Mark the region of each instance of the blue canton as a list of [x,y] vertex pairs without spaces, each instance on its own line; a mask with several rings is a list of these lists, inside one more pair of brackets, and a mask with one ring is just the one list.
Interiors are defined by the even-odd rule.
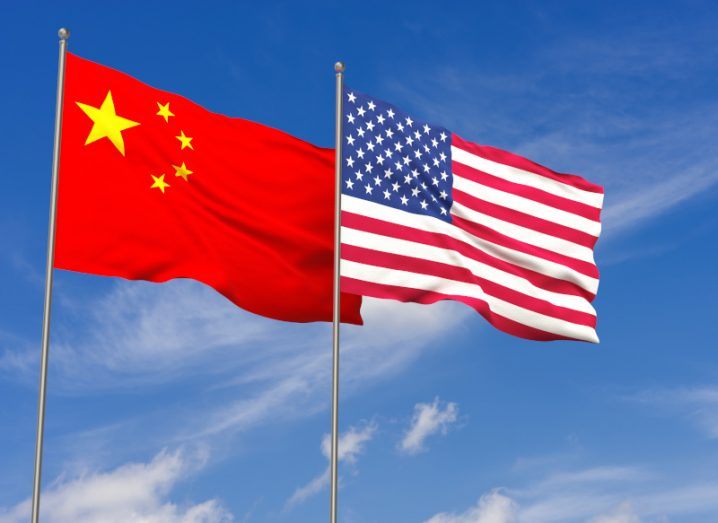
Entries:
[[413,119],[393,106],[345,87],[343,104],[342,193],[412,213],[432,216],[451,223],[450,211],[452,204],[451,135],[446,129]]

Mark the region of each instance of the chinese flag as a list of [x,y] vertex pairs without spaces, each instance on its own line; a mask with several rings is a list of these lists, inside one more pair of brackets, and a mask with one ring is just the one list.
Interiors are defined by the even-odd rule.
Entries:
[[[212,113],[182,97],[150,87],[122,73],[68,53],[64,97],[55,261],[55,268],[94,274],[160,282],[175,278],[191,278],[207,284],[244,309],[271,318],[297,322],[332,321],[334,192],[334,151],[315,146],[277,130],[253,122]],[[360,324],[360,296],[342,295],[341,321]]]

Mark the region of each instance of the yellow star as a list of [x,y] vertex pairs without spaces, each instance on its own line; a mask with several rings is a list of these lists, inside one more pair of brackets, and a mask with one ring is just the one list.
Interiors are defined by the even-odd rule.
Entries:
[[92,143],[105,137],[109,139],[112,143],[120,152],[124,156],[125,150],[122,131],[140,125],[139,123],[130,120],[116,115],[113,99],[109,89],[106,97],[99,109],[83,103],[76,102],[80,108],[93,122],[93,126],[86,140],[85,145]]
[[185,163],[183,162],[181,166],[178,166],[172,165],[176,172],[174,176],[181,177],[186,181],[188,181],[188,175],[194,174],[192,170],[187,169]]
[[185,135],[184,131],[181,131],[181,135],[176,137],[181,143],[181,149],[188,147],[193,150],[194,149],[191,143],[191,142],[193,138]]
[[151,188],[158,188],[164,195],[166,187],[170,187],[170,185],[164,181],[165,175],[166,174],[162,174],[158,177],[153,175],[150,176],[153,178],[154,182]]
[[163,105],[158,102],[157,101],[157,105],[159,109],[159,110],[156,114],[156,115],[161,116],[165,119],[166,122],[168,122],[169,118],[175,116],[170,110],[169,105],[171,104],[168,102]]

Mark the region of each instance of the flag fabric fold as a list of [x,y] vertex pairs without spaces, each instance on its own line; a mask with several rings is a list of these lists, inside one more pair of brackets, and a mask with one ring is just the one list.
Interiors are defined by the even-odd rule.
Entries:
[[558,173],[512,153],[468,142],[442,127],[420,121],[382,101],[346,87],[343,108],[341,285],[343,291],[373,297],[425,303],[455,299],[473,308],[500,330],[520,337],[537,340],[565,339],[598,342],[595,311],[591,303],[598,289],[599,276],[592,252],[601,230],[600,216],[604,189],[577,176]]
[[[182,97],[153,88],[114,70],[68,53],[64,101],[57,219],[56,268],[102,275],[160,282],[176,278],[191,278],[207,284],[244,309],[271,318],[297,322],[332,321],[334,150],[319,148],[280,131],[253,122],[212,113]],[[359,295],[342,295],[341,317],[344,322],[361,323]]]

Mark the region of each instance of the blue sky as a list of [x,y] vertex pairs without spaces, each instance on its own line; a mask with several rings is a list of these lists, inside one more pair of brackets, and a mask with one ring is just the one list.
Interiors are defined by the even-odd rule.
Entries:
[[[603,279],[597,300],[601,345],[527,342],[501,334],[460,303],[423,306],[366,300],[364,328],[344,328],[340,518],[345,523],[615,523],[716,522],[718,515],[718,346],[715,340],[718,245],[718,32],[718,10],[712,2],[455,2],[451,4],[366,2],[295,3],[28,2],[5,7],[0,92],[2,174],[0,178],[0,447],[0,523],[26,522],[31,494],[46,227],[49,191],[58,27],[71,28],[71,51],[128,73],[149,84],[187,96],[212,110],[269,124],[319,145],[333,145],[333,61],[347,62],[347,83],[477,142],[502,147],[606,186],[605,227],[596,252]],[[330,325],[287,325],[243,313],[210,289],[186,280],[158,285],[57,272],[46,428],[44,522],[321,522],[329,513],[323,440],[330,427]]]

